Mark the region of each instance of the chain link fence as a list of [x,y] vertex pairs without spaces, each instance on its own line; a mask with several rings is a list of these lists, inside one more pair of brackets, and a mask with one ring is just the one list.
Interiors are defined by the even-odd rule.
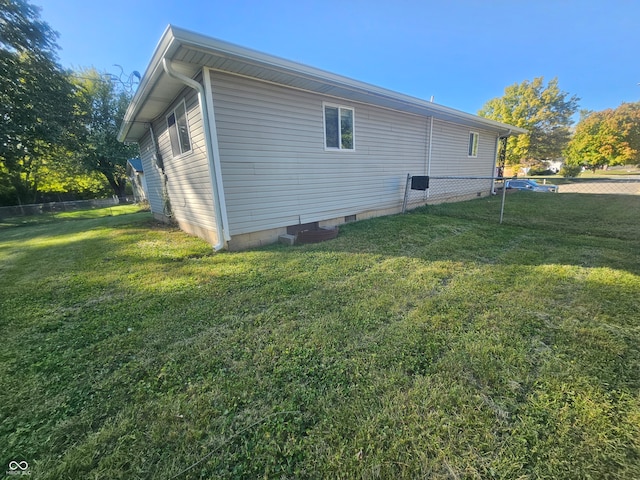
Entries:
[[477,200],[464,208],[448,208],[447,212],[456,212],[461,216],[469,216],[473,213],[474,217],[502,223],[506,212],[513,217],[517,215],[522,216],[522,207],[518,205],[518,211],[509,210],[509,203],[517,198],[521,204],[523,200],[529,205],[533,206],[544,203],[546,209],[550,195],[559,195],[559,208],[567,204],[568,195],[598,195],[604,203],[608,195],[640,196],[640,176],[577,178],[494,177],[470,176],[413,176],[409,174],[406,181],[403,212],[424,206],[433,206],[441,204]]
[[[99,208],[103,208],[120,204],[121,202],[116,196],[111,198],[87,200],[56,202],[10,206],[4,207],[0,207],[0,219],[5,218],[35,216],[49,213],[52,214],[69,211],[84,210]],[[132,198],[127,197],[126,203],[132,203]]]
[[407,177],[402,211],[405,212],[426,205],[466,201],[479,198],[497,195],[498,190],[502,191],[504,183],[503,178],[493,177],[433,176],[413,176],[409,174]]
[[567,179],[562,178],[554,179],[548,179],[546,183],[556,183],[560,193],[574,193],[614,195],[640,195],[640,176],[633,176],[610,177],[577,178]]

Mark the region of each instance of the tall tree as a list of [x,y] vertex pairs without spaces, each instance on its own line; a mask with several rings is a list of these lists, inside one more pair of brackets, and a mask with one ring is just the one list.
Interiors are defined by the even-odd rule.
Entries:
[[39,18],[41,9],[23,0],[0,0],[0,46],[4,49],[11,50],[26,51],[47,56],[54,55],[58,47],[56,43],[57,33],[45,22]]
[[517,164],[524,160],[546,160],[560,157],[570,138],[570,127],[573,122],[571,118],[577,111],[579,98],[559,89],[557,77],[551,80],[545,86],[543,77],[537,77],[531,82],[526,80],[519,84],[515,84],[506,88],[504,96],[489,100],[478,113],[481,116],[527,129],[530,134],[510,137],[507,146],[507,164]]
[[113,79],[112,75],[101,73],[94,69],[88,69],[77,74],[76,81],[79,88],[78,93],[78,104],[84,127],[78,152],[78,157],[84,166],[90,171],[98,172],[104,176],[116,195],[120,198],[125,197],[125,188],[127,180],[126,171],[126,163],[129,158],[135,157],[138,153],[137,146],[125,145],[117,140],[118,133],[130,100],[130,93],[121,83]]
[[8,201],[8,197],[13,197],[13,201],[32,201],[38,188],[33,179],[40,163],[39,158],[49,147],[62,141],[68,129],[73,123],[73,87],[67,75],[57,63],[56,52],[58,48],[56,42],[57,34],[39,18],[40,9],[23,0],[0,0],[0,195],[4,196],[1,200]]
[[38,201],[57,201],[63,199],[92,198],[108,196],[111,189],[103,176],[96,172],[90,172],[77,160],[76,153],[64,145],[50,146],[39,158],[39,164],[33,175],[33,180],[38,192]]
[[568,164],[582,166],[594,170],[606,166],[630,164],[640,164],[640,102],[634,103],[624,103],[615,109],[608,109],[597,112],[585,112],[576,127],[575,133],[565,152]]

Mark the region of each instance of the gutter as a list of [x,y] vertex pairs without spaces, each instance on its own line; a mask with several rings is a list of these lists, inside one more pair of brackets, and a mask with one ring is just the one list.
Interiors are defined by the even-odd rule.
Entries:
[[[427,161],[427,171],[426,173],[427,177],[431,177],[431,166],[432,156],[433,134],[433,129],[434,119],[433,114],[430,118],[429,135],[429,141]],[[427,199],[429,196],[429,189],[427,189],[426,193]]]
[[[337,87],[343,91],[338,97],[353,101],[368,103],[417,115],[437,117],[441,120],[497,131],[513,128],[512,134],[526,134],[526,130],[482,117],[457,110],[380,87],[355,80],[302,64],[236,45],[169,25],[157,45],[149,65],[127,110],[118,138],[121,142],[127,138],[137,116],[159,80],[163,71],[162,64],[164,59],[171,59],[180,48],[209,54],[216,58],[238,60],[243,68],[247,66],[268,69],[271,73],[287,75],[288,77],[322,84],[323,88],[319,90],[311,88],[306,90],[318,94],[326,94],[325,87]],[[232,74],[242,75],[242,70],[222,69]],[[299,88],[285,83],[288,88]]]
[[494,161],[492,170],[491,175],[492,179],[491,184],[491,194],[494,195],[496,194],[495,186],[497,173],[498,158],[500,142],[502,137],[499,134],[496,138],[494,153]]
[[131,128],[136,123],[135,119],[138,114],[140,109],[146,100],[149,92],[157,81],[162,71],[161,60],[172,55],[178,47],[178,45],[172,33],[172,26],[168,25],[158,43],[155,49],[150,63],[145,71],[133,97],[126,111],[118,136],[119,142],[125,142]]
[[[222,179],[217,140],[217,134],[214,141],[211,128],[215,125],[215,118],[213,115],[213,107],[212,96],[210,99],[210,103],[204,86],[198,82],[186,76],[175,71],[172,67],[170,62],[165,56],[162,60],[163,68],[167,75],[172,78],[197,91],[198,93],[198,100],[202,115],[205,141],[206,152],[209,165],[210,179],[212,187],[215,213],[215,218],[218,241],[213,247],[216,252],[222,249],[231,238],[228,232],[228,220],[226,214],[226,204],[224,200],[224,193],[222,189]],[[208,70],[204,69],[204,77],[209,78]]]
[[[498,164],[498,156],[500,148],[500,143],[502,139],[510,137],[513,132],[511,128],[504,134],[498,134],[496,139],[494,160],[492,176],[493,177],[491,189],[492,194],[496,194],[495,189],[495,183],[496,171]],[[503,185],[503,196],[505,189]],[[504,173],[502,174],[503,178],[504,178]]]
[[[391,101],[404,105],[405,111],[412,112],[406,107],[412,107],[427,110],[419,114],[426,116],[436,116],[440,119],[445,120],[453,118],[466,125],[470,123],[479,128],[483,126],[494,130],[499,129],[509,128],[509,125],[431,102],[353,79],[313,67],[207,36],[174,26],[170,26],[171,32],[181,45],[200,51],[214,50],[223,57],[236,59],[252,66],[264,67],[296,77],[346,89],[354,93]],[[346,99],[380,105],[371,99],[356,99],[347,95]],[[515,127],[514,133],[526,133],[526,131]],[[309,90],[315,93],[324,93],[319,91]],[[229,73],[240,73],[229,71]]]

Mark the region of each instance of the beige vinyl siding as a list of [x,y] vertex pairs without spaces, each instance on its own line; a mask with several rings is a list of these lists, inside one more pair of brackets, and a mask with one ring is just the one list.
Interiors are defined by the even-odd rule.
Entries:
[[[496,145],[497,135],[492,132],[481,130],[447,122],[434,120],[431,168],[430,172],[433,177],[443,176],[486,177],[493,176],[493,171],[496,153]],[[461,195],[481,193],[485,195],[489,193],[492,185],[492,180],[434,180],[430,182],[429,197],[457,197]],[[476,158],[468,156],[469,140],[469,135],[472,131],[479,134],[478,150]]]
[[[154,131],[157,138],[159,152],[162,157],[167,178],[167,189],[171,203],[172,216],[177,222],[192,225],[210,231],[216,230],[212,188],[204,137],[203,124],[196,93],[188,88],[178,97],[167,111],[153,123]],[[167,124],[166,117],[182,99],[186,99],[186,107],[191,143],[191,150],[175,157],[173,156]],[[163,187],[160,183],[160,193]]]
[[140,156],[142,161],[144,173],[147,185],[148,199],[152,213],[159,215],[163,215],[163,202],[162,179],[160,170],[156,165],[154,157],[154,150],[151,139],[151,136],[148,132],[139,142]]
[[[231,235],[327,219],[372,210],[401,206],[407,173],[425,174],[429,119],[287,88],[218,72],[212,72],[212,86],[225,195]],[[323,102],[354,108],[354,151],[324,151]]]
[[[495,158],[496,134],[489,132],[442,121],[435,120],[433,132],[434,139],[432,149],[431,174],[435,176],[491,176]],[[471,131],[479,133],[478,157],[468,157],[469,135]]]

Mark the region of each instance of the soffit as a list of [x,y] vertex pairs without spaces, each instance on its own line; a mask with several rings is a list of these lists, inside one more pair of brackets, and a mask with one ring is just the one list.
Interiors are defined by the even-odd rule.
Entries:
[[127,113],[120,137],[125,141],[137,141],[148,129],[148,124],[160,116],[185,87],[182,83],[169,77],[162,69],[162,57],[170,60],[174,69],[191,78],[195,78],[204,67],[272,83],[356,102],[364,103],[457,123],[471,127],[493,130],[502,135],[524,133],[525,130],[446,107],[300,64],[217,40],[170,26],[163,37],[146,72]]

